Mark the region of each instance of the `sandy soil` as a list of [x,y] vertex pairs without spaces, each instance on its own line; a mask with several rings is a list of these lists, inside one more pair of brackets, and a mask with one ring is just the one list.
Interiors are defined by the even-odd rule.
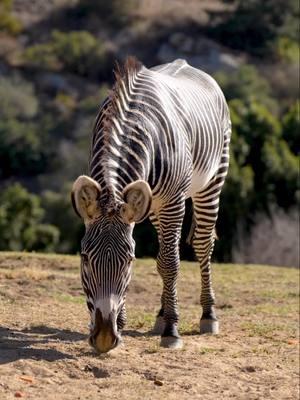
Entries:
[[274,267],[219,265],[215,266],[214,281],[218,300],[217,307],[222,332],[217,336],[198,335],[199,303],[199,284],[198,269],[196,263],[183,263],[179,287],[181,322],[180,328],[184,342],[183,350],[172,351],[158,347],[159,338],[148,335],[159,303],[160,283],[153,260],[138,260],[128,299],[128,325],[124,335],[124,345],[107,355],[98,356],[89,347],[86,341],[88,318],[79,278],[77,257],[61,256],[48,256],[0,253],[0,399],[7,400],[22,397],[26,399],[167,399],[246,399],[299,399],[299,367],[298,326],[299,320],[298,285],[299,275],[297,270]]

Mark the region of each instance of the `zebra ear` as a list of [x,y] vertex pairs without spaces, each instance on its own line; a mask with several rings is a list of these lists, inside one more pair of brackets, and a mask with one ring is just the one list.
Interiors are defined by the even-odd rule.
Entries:
[[100,195],[101,189],[99,183],[87,176],[83,175],[77,178],[73,185],[71,195],[72,204],[75,211],[84,221],[85,225],[89,223],[95,218],[100,215],[100,211],[98,201]]
[[138,223],[143,221],[148,215],[150,210],[152,199],[152,194],[151,189],[149,185],[146,181],[138,180],[134,182],[127,185],[123,191],[123,197],[124,203],[121,208],[121,215],[125,223]]

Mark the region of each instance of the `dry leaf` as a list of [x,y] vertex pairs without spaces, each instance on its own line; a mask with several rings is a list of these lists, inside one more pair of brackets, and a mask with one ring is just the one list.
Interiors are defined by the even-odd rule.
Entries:
[[287,342],[289,345],[297,345],[298,344],[298,340],[296,339],[288,339]]
[[33,383],[34,382],[34,378],[30,376],[24,375],[23,375],[18,378],[24,381],[29,383]]

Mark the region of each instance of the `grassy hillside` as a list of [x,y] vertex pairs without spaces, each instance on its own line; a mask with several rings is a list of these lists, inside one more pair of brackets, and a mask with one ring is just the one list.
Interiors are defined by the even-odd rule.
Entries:
[[2,313],[0,319],[0,398],[10,399],[19,391],[24,397],[32,399],[62,399],[83,399],[114,398],[118,396],[123,399],[203,399],[229,398],[248,399],[297,399],[298,387],[298,360],[299,272],[294,269],[267,266],[214,264],[214,285],[217,297],[217,310],[220,321],[221,333],[215,337],[198,335],[200,281],[197,263],[183,262],[179,282],[179,301],[181,316],[180,329],[184,342],[184,349],[176,351],[170,351],[159,347],[159,338],[147,335],[159,305],[160,281],[155,269],[155,261],[151,259],[136,260],[133,277],[128,296],[128,323],[123,336],[125,345],[104,356],[96,356],[86,342],[88,317],[79,277],[79,258],[75,256],[48,255],[17,253],[0,253],[0,305]]

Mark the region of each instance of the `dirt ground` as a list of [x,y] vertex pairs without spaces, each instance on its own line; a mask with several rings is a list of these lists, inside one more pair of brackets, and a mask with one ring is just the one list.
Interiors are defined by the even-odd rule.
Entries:
[[299,399],[299,356],[298,337],[299,315],[299,271],[295,269],[261,266],[214,265],[214,285],[217,298],[217,310],[220,321],[220,332],[219,336],[198,335],[200,281],[197,263],[182,263],[179,287],[179,299],[181,318],[180,330],[184,341],[184,348],[178,351],[159,348],[159,338],[148,335],[159,305],[160,283],[153,260],[136,260],[132,284],[128,296],[128,325],[123,335],[124,343],[121,347],[104,356],[96,355],[87,343],[88,317],[79,277],[79,257],[15,253],[0,253],[0,399],[7,400],[19,397],[27,399],[90,399],[150,400],[161,399],[245,399],[278,399]]

